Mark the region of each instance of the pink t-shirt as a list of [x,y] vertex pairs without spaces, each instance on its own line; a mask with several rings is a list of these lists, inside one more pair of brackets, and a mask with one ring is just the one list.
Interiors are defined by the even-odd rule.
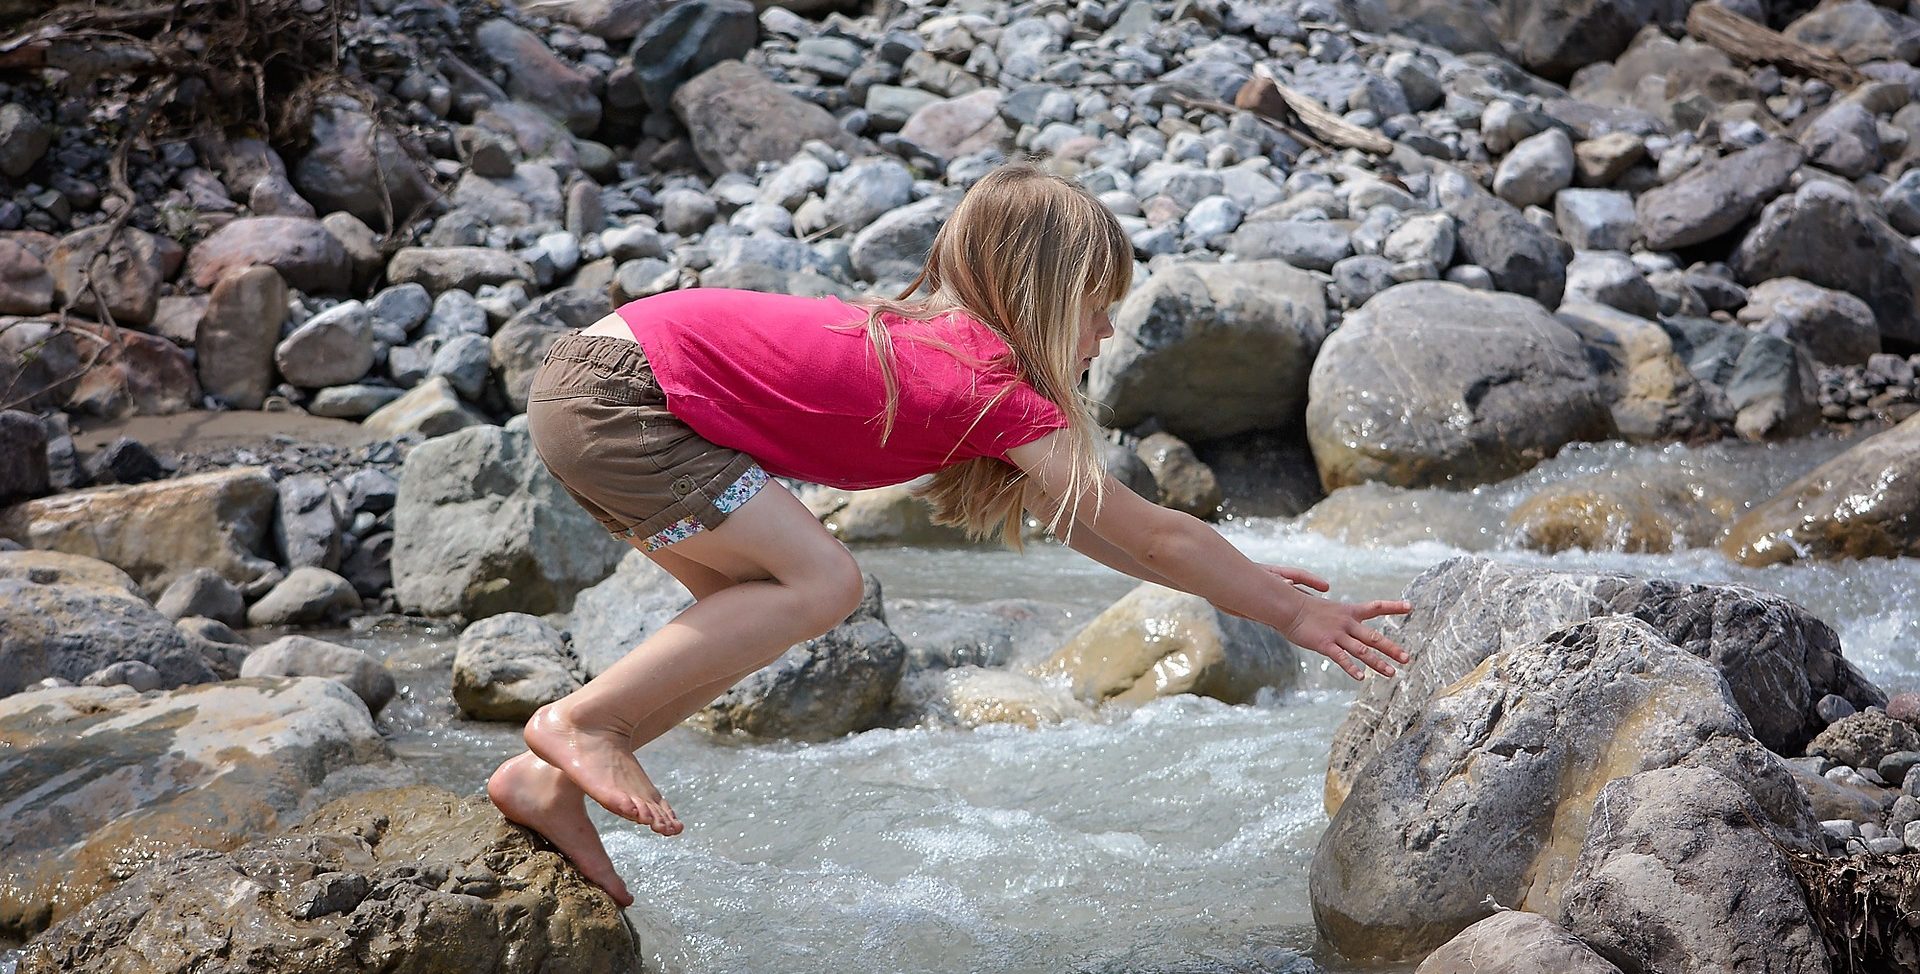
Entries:
[[[664,293],[629,303],[617,309],[644,350],[674,414],[709,441],[753,455],[769,473],[851,490],[904,482],[960,461],[981,457],[1005,459],[1007,451],[1067,425],[1062,410],[1017,377],[1009,347],[988,326],[961,312],[923,322],[889,315],[899,399],[893,430],[884,447],[879,443],[885,386],[863,328],[833,329],[826,326],[864,320],[864,310],[832,297],[813,298],[721,288],[694,288]],[[917,335],[935,337],[990,365],[978,369],[942,348],[910,339]],[[983,418],[980,406],[1009,384],[1013,389]]]

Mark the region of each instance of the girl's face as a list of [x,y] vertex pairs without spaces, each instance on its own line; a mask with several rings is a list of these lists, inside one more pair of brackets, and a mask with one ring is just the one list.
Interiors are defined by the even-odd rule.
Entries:
[[1099,354],[1101,341],[1115,334],[1107,309],[1100,309],[1091,313],[1083,320],[1080,330],[1078,345],[1079,361],[1079,370],[1083,375],[1090,366],[1092,360]]

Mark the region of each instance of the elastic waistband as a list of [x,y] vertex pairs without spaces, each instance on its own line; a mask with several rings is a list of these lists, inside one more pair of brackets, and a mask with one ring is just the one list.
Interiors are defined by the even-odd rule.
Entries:
[[569,334],[558,339],[550,347],[545,357],[545,361],[572,361],[609,367],[642,370],[649,368],[643,349],[637,341],[607,336],[595,335]]

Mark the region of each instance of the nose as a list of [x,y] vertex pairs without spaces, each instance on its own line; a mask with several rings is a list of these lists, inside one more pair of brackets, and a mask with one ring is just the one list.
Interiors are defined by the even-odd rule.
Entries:
[[1112,336],[1115,332],[1110,316],[1103,313],[1099,319],[1099,327],[1097,333],[1098,339],[1103,340]]

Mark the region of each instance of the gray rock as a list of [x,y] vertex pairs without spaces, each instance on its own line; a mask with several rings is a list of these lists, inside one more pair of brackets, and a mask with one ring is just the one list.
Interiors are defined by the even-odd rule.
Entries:
[[1496,170],[1493,186],[1495,194],[1513,205],[1521,207],[1544,204],[1553,199],[1556,193],[1572,184],[1575,160],[1572,141],[1564,130],[1555,127],[1519,141]]
[[1349,307],[1358,307],[1397,282],[1395,278],[1395,265],[1383,257],[1372,255],[1358,255],[1341,260],[1331,269],[1335,283],[1340,289]]
[[369,713],[376,715],[395,695],[396,683],[386,667],[361,650],[300,635],[289,635],[254,650],[247,656],[240,670],[241,677],[318,677],[341,683],[365,704]]
[[392,133],[376,125],[359,104],[348,96],[324,96],[308,130],[311,146],[290,174],[294,184],[319,212],[345,210],[371,227],[389,228],[389,212],[396,220],[427,206],[428,214],[438,210],[437,191],[432,181]]
[[[717,203],[710,197],[698,191],[685,188],[676,188],[661,194],[659,198],[662,226],[670,232],[688,235],[702,231],[715,220],[718,208]],[[643,253],[635,256],[648,256]]]
[[[184,643],[169,619],[126,589],[74,580],[35,582],[31,574],[27,577],[0,577],[0,604],[7,638],[0,646],[0,696],[16,693],[50,675],[77,682],[89,674],[119,661],[136,660],[153,667],[160,675],[161,685],[169,687],[213,681],[217,676],[198,653]],[[38,553],[0,553],[0,567],[10,560]]]
[[1326,221],[1263,220],[1255,219],[1242,223],[1224,243],[1224,251],[1243,261],[1278,259],[1299,268],[1328,271],[1340,260],[1352,252],[1351,231],[1338,224]]
[[1748,439],[1770,439],[1797,436],[1817,426],[1819,387],[1812,360],[1803,348],[1784,339],[1707,319],[1669,315],[1660,320],[1673,342],[1675,350],[1701,382],[1721,390],[1733,411],[1736,430]]
[[[294,474],[277,483],[277,507],[274,531],[275,542],[282,555],[282,563],[290,568],[311,566],[333,571],[338,569],[342,552],[340,533],[343,512],[336,508],[329,478],[324,474]],[[202,615],[215,615],[211,613],[191,613]]]
[[1326,332],[1325,308],[1319,285],[1303,272],[1276,261],[1227,264],[1177,264],[1164,269],[1126,297],[1114,315],[1115,334],[1088,374],[1090,395],[1106,407],[1105,423],[1118,427],[1132,426],[1153,415],[1172,433],[1188,440],[1204,440],[1259,428],[1291,427],[1298,425],[1303,379]]
[[187,272],[198,287],[209,288],[237,268],[262,264],[273,267],[290,286],[306,293],[338,294],[348,291],[353,270],[346,250],[334,235],[317,219],[286,216],[262,216],[233,219],[193,247],[188,257]]
[[1806,150],[1810,162],[1850,179],[1856,179],[1879,168],[1882,164],[1881,147],[1877,124],[1873,114],[1855,101],[1839,101],[1818,115],[1799,135],[1799,140]]
[[1389,260],[1399,263],[1412,261],[1423,262],[1437,269],[1447,268],[1452,262],[1457,242],[1457,236],[1452,216],[1444,212],[1432,212],[1406,219],[1386,237],[1381,254]]
[[464,213],[491,226],[513,227],[558,224],[564,217],[565,196],[559,173],[550,165],[525,162],[514,165],[511,176],[491,177],[468,171],[455,186],[450,198],[459,213]]
[[[728,172],[751,172],[759,162],[783,162],[797,153],[807,141],[819,140],[844,151],[857,151],[859,142],[824,109],[796,97],[741,61],[721,61],[692,78],[672,93],[673,112],[688,130],[695,153],[708,172],[716,176]],[[713,5],[741,5],[738,0],[713,0]]]
[[245,617],[245,603],[237,587],[217,573],[205,568],[198,568],[181,575],[170,584],[155,603],[155,608],[169,619],[179,620],[190,617],[201,617],[229,625],[242,625]]
[[1578,866],[1567,884],[1561,920],[1568,930],[1630,971],[1708,971],[1744,966],[1769,972],[1823,974],[1831,969],[1821,931],[1780,842],[1760,826],[1764,812],[1736,781],[1708,768],[1670,768],[1615,779],[1600,790]]
[[1642,193],[1635,205],[1642,236],[1651,250],[1670,250],[1706,242],[1735,229],[1786,188],[1793,174],[1806,159],[1800,147],[1784,139],[1775,139],[1696,166],[1675,181]]
[[351,383],[367,374],[375,359],[371,322],[362,303],[356,300],[348,300],[315,315],[293,331],[275,347],[274,361],[281,375],[290,383],[307,389]]
[[550,347],[560,336],[589,327],[608,312],[606,295],[586,288],[562,288],[543,295],[517,312],[491,339],[490,359],[508,401],[516,412],[525,412],[527,392],[536,372]]
[[[0,700],[0,731],[11,744],[0,756],[0,776],[9,783],[0,810],[9,825],[8,863],[19,872],[14,892],[0,909],[0,928],[31,934],[113,889],[147,864],[184,850],[236,846],[253,837],[276,832],[312,804],[347,792],[406,780],[410,773],[396,763],[363,704],[345,688],[325,680],[263,680],[218,683],[144,695],[123,687],[53,689]],[[90,950],[70,949],[64,932],[43,939],[21,969],[41,974],[64,970],[106,970],[129,955],[125,926],[83,915],[64,930],[115,931]],[[179,949],[177,918],[164,935]],[[175,958],[154,940],[151,956]],[[221,963],[236,963],[223,938]]]
[[535,616],[510,612],[480,620],[462,632],[453,662],[453,698],[463,714],[471,719],[524,723],[539,708],[578,689],[588,678],[584,666],[568,644],[565,635]]
[[1615,308],[1638,317],[1652,319],[1660,313],[1659,297],[1626,253],[1614,251],[1579,251],[1567,268],[1564,303],[1588,302]]
[[913,201],[912,190],[913,176],[899,160],[884,158],[859,159],[827,180],[825,203],[828,217],[851,232],[857,233],[888,212],[907,205]]
[[1565,286],[1565,265],[1570,256],[1556,237],[1529,222],[1518,210],[1464,180],[1444,180],[1440,196],[1458,222],[1458,259],[1484,269],[1495,288],[1527,296],[1547,307],[1558,305]]
[[1889,223],[1903,234],[1920,235],[1920,169],[1910,169],[1883,190],[1880,199],[1881,207]]
[[1910,345],[1920,344],[1920,304],[1912,297],[1920,291],[1920,253],[1880,217],[1873,206],[1849,187],[1824,180],[1813,180],[1769,204],[1728,261],[1738,278],[1750,284],[1782,277],[1794,277],[1860,297],[1875,313],[1882,338]]
[[363,427],[376,435],[391,439],[412,432],[431,438],[445,435],[462,429],[486,424],[486,420],[466,407],[445,377],[435,377],[421,383],[410,391],[377,410],[363,421]]
[[887,625],[879,583],[872,575],[866,575],[863,602],[848,619],[823,635],[790,648],[774,662],[746,677],[693,719],[719,733],[740,732],[756,737],[815,741],[826,740],[878,726],[885,715],[904,666],[906,647]]
[[155,668],[141,661],[122,661],[103,668],[88,675],[80,681],[80,686],[99,687],[125,686],[137,692],[145,692],[164,688],[164,680]]
[[334,572],[316,567],[297,567],[247,610],[247,622],[253,626],[293,625],[339,621],[361,610],[361,601],[351,584]]
[[1212,519],[1218,515],[1225,497],[1218,481],[1211,470],[1197,458],[1190,446],[1170,433],[1160,432],[1144,437],[1134,450],[1151,473],[1156,484],[1159,504],[1204,519]]
[[380,598],[392,585],[391,566],[391,553],[394,542],[394,532],[381,531],[365,536],[343,563],[342,574],[364,599]]
[[1857,708],[1849,701],[1842,697],[1835,694],[1827,694],[1818,701],[1815,709],[1820,719],[1829,725],[1845,717],[1850,716],[1857,712]]
[[1413,974],[1620,974],[1620,971],[1577,937],[1544,916],[1515,910],[1504,910],[1471,925],[1425,958]]
[[1788,24],[1783,32],[1791,39],[1827,51],[1852,64],[1891,60],[1911,63],[1920,56],[1920,24],[1896,11],[1858,0],[1843,0],[1835,3],[1823,4]]
[[1446,485],[1460,487],[1501,479],[1529,468],[1571,441],[1606,438],[1612,432],[1605,391],[1575,334],[1531,301],[1437,282],[1416,282],[1389,288],[1353,315],[1328,339],[1313,362],[1308,388],[1306,430],[1328,490],[1374,479],[1402,486]]
[[936,234],[958,203],[957,195],[942,192],[885,214],[854,236],[850,256],[855,272],[864,279],[877,282],[910,280],[922,267]]
[[[1467,677],[1427,703],[1421,720],[1372,760],[1332,819],[1315,853],[1308,883],[1316,925],[1331,944],[1349,959],[1392,961],[1423,955],[1493,912],[1486,899],[1549,916],[1558,915],[1593,811],[1584,800],[1609,779],[1681,764],[1718,737],[1726,750],[1705,760],[1746,781],[1747,768],[1721,758],[1742,753],[1765,768],[1753,788],[1774,793],[1787,775],[1784,767],[1755,743],[1714,667],[1675,648],[1644,621],[1622,616],[1602,616],[1494,653]],[[1810,834],[1813,820],[1803,798],[1787,789],[1795,802],[1785,834]],[[1756,809],[1756,820],[1778,814]]]
[[900,138],[943,159],[954,159],[990,149],[1004,149],[1012,139],[1012,133],[1001,118],[1000,109],[1003,98],[1000,90],[989,88],[970,92],[956,92],[957,96],[923,106],[914,113],[900,130]]
[[1900,750],[1885,754],[1876,764],[1875,769],[1888,786],[1897,788],[1902,786],[1913,767],[1920,764],[1920,751],[1908,750]]
[[1748,300],[1737,316],[1741,322],[1752,328],[1803,345],[1816,361],[1827,364],[1858,365],[1868,362],[1880,349],[1880,333],[1871,307],[1853,295],[1789,277],[1760,282],[1748,292]]
[[0,314],[29,316],[44,314],[53,308],[54,282],[40,256],[33,251],[11,240],[0,240]]
[[256,266],[238,270],[220,280],[214,287],[196,339],[196,368],[203,390],[238,409],[259,409],[273,383],[274,354],[287,308],[288,287],[272,267]]
[[1632,195],[1623,191],[1596,189],[1563,189],[1554,198],[1554,210],[1559,233],[1575,250],[1626,251],[1635,241],[1635,217]]
[[310,414],[322,417],[361,420],[401,397],[404,391],[395,387],[360,384],[327,387],[317,391],[305,408]]
[[489,330],[486,310],[473,295],[463,290],[456,289],[443,292],[433,299],[430,312],[425,319],[421,335],[446,339],[465,334],[486,335]]
[[53,129],[21,104],[12,101],[0,106],[0,173],[12,179],[18,179],[26,175],[45,153],[50,143]]
[[631,63],[640,98],[656,115],[671,111],[673,95],[681,86],[718,63],[744,57],[758,39],[759,27],[753,6],[741,0],[698,0],[674,5],[654,16],[636,38],[631,50]]
[[444,377],[463,398],[470,400],[480,400],[491,375],[492,357],[490,340],[484,335],[465,334],[454,336],[437,350],[428,369],[428,377]]
[[455,246],[451,247],[406,247],[397,251],[387,267],[388,278],[396,283],[418,283],[435,293],[456,289],[472,292],[487,284],[502,284],[514,281],[532,282],[537,278],[533,268],[524,261],[510,254],[484,247]]
[[476,45],[507,72],[506,90],[513,98],[535,105],[564,121],[568,129],[577,135],[589,135],[600,125],[602,108],[589,79],[556,57],[537,36],[507,19],[493,18],[482,23],[472,32]]
[[1861,768],[1874,768],[1890,753],[1920,750],[1920,736],[1906,723],[1890,718],[1881,709],[1869,708],[1834,722],[1820,732],[1807,746],[1806,753],[1829,758],[1846,765]]
[[1717,666],[1760,743],[1781,754],[1798,754],[1826,724],[1813,708],[1820,697],[1836,693],[1862,707],[1881,705],[1886,698],[1841,655],[1840,639],[1824,622],[1788,600],[1739,585],[1685,584],[1612,573],[1577,574],[1505,566],[1475,557],[1447,561],[1415,578],[1404,594],[1416,609],[1390,634],[1415,656],[1396,680],[1367,682],[1335,734],[1328,763],[1327,804],[1334,808],[1371,760],[1410,730],[1434,697],[1478,667],[1494,651],[1526,644],[1586,619],[1618,612],[1647,621],[1678,647]]
[[1182,222],[1183,231],[1188,238],[1202,245],[1210,245],[1218,238],[1233,231],[1240,223],[1244,213],[1242,206],[1228,196],[1217,195],[1203,198],[1187,213]]
[[30,413],[17,410],[0,411],[0,505],[44,495],[51,489],[50,478],[47,429],[37,417]]
[[425,321],[434,308],[434,300],[425,287],[417,283],[407,283],[384,288],[366,302],[366,309],[376,327],[383,325],[409,334]]
[[476,618],[508,611],[540,613],[568,609],[577,591],[607,576],[626,549],[572,500],[549,474],[532,447],[522,417],[503,427],[477,426],[416,446],[403,464],[394,521],[397,539],[392,558],[396,597],[405,609],[430,615],[460,614]]

